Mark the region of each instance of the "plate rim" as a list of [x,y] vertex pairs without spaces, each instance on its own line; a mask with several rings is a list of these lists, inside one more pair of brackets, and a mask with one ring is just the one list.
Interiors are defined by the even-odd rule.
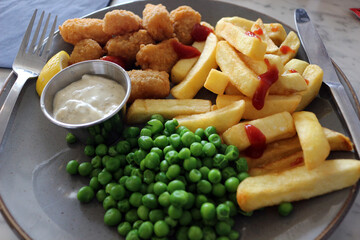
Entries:
[[[352,206],[355,200],[360,188],[360,181],[357,181],[357,183],[349,188],[350,191],[346,199],[341,208],[336,215],[315,239],[319,240],[323,239],[327,239],[337,228],[345,217]],[[12,215],[3,200],[1,192],[0,193],[0,211],[8,225],[15,234],[22,239],[29,240],[35,240],[28,235],[28,234],[20,225]],[[348,88],[351,95],[351,101],[354,101],[355,105],[355,110],[360,114],[360,104],[354,89],[345,74],[336,63],[336,62],[331,59],[334,67],[336,71],[341,77],[344,81],[346,85],[342,84],[343,86]],[[108,6],[92,12],[79,18],[85,18],[106,10],[117,9],[124,5],[136,3],[151,3],[151,0],[129,0],[117,4]],[[217,2],[220,4],[224,4],[231,5],[245,9],[276,20],[279,23],[298,34],[297,31],[287,24],[280,21],[275,18],[251,8],[246,7],[236,3],[231,3],[226,1],[218,0],[204,0],[202,1]],[[355,155],[359,158],[359,153],[355,151]],[[348,127],[344,122],[343,126],[344,125],[349,132]],[[13,75],[11,71],[8,77],[9,78]],[[54,33],[59,35],[59,29]],[[327,86],[324,82],[321,86],[325,85]],[[2,91],[1,94],[5,94]],[[342,116],[341,113],[337,112]],[[346,94],[350,97],[348,93]],[[178,2],[181,4],[181,1]],[[331,88],[330,86],[327,87]]]

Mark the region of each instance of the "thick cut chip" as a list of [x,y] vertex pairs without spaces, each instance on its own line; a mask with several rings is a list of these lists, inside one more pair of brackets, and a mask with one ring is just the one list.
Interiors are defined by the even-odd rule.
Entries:
[[277,52],[277,53],[281,58],[284,65],[289,61],[296,56],[297,53],[300,46],[300,41],[296,33],[292,31],[287,35],[287,36],[280,46],[278,51]]
[[144,99],[136,99],[129,108],[127,112],[126,117],[127,123],[133,124],[138,123],[144,123],[150,119],[151,115],[156,114],[160,114],[167,119],[171,119],[178,115],[185,115],[196,114],[200,113],[209,112],[211,107],[211,101],[208,100],[198,99]]
[[304,71],[309,64],[308,62],[302,60],[296,59],[291,59],[289,62],[284,65],[284,70],[287,72],[297,72],[302,75]]
[[310,64],[305,69],[302,75],[306,82],[307,82],[308,86],[306,90],[299,93],[302,95],[302,99],[298,106],[296,110],[297,111],[303,110],[317,95],[320,89],[323,79],[323,71],[320,67],[316,65]]
[[290,113],[286,112],[282,112],[267,117],[254,120],[245,123],[243,122],[235,125],[230,128],[224,132],[222,136],[226,144],[230,145],[234,145],[241,151],[245,149],[251,145],[249,140],[245,129],[245,125],[248,124],[252,125],[258,129],[262,132],[266,138],[266,143],[270,143],[278,140],[291,137],[296,134],[293,119]]
[[210,112],[200,114],[196,114],[188,116],[183,116],[175,117],[178,121],[180,126],[185,126],[194,133],[196,129],[201,128],[205,129],[209,126],[214,126],[218,132],[222,132],[226,130],[230,127],[239,122],[243,114],[245,107],[245,102],[242,100],[236,102],[223,108],[214,110]]
[[241,59],[238,55],[236,51],[230,44],[225,41],[221,41],[217,44],[216,53],[216,60],[221,70],[230,78],[230,82],[242,93],[247,96],[252,97],[256,90],[259,85],[260,81],[255,73],[250,69],[247,66]]
[[288,95],[297,92],[303,91],[307,89],[307,84],[304,78],[299,73],[295,72],[296,73],[286,73],[282,75],[280,75],[277,81],[271,86],[269,90],[269,94],[280,95]]
[[304,164],[303,153],[304,152],[300,151],[290,155],[267,164],[259,167],[251,168],[249,171],[250,176],[257,176],[271,173],[280,172],[296,167],[305,165]]
[[[173,67],[171,71],[171,80],[174,84],[178,84],[179,83],[184,79],[191,69],[195,64],[198,61],[199,57],[195,57],[191,58],[185,59],[180,59]],[[195,42],[191,45],[200,51],[201,52],[203,51],[205,44],[205,42]]]
[[260,110],[257,110],[253,105],[251,99],[243,95],[218,95],[216,99],[216,104],[218,108],[222,108],[228,105],[233,103],[234,101],[243,100],[245,101],[245,111],[242,118],[248,120],[252,120],[269,116],[278,113],[286,111],[286,112],[293,113],[295,110],[301,99],[301,96],[297,95],[281,96],[283,95],[268,95],[265,101],[264,107]]
[[[301,147],[298,136],[295,136],[291,138],[278,141],[268,144],[262,156],[258,158],[254,158],[246,157],[248,164],[250,169],[263,166],[287,157],[288,156],[300,151],[301,151]],[[338,132],[325,128],[323,128],[324,133],[330,145],[331,151],[353,151],[353,145],[349,138],[342,134]]]
[[242,53],[254,59],[259,60],[263,59],[266,52],[267,44],[264,42],[254,34],[246,31],[242,28],[234,25],[234,24],[224,21],[219,21],[216,26],[215,30],[216,34],[224,39],[236,49]]
[[317,168],[311,171],[304,166],[297,167],[280,173],[276,173],[259,176],[249,177],[242,181],[239,185],[237,191],[237,201],[241,209],[247,212],[255,210],[263,207],[277,205],[283,202],[290,202],[307,199],[351,186],[357,182],[360,176],[360,161],[356,160],[342,159],[330,160],[326,161]]
[[297,133],[300,141],[301,147],[304,153],[304,159],[305,165],[307,169],[311,170],[317,167],[323,163],[328,156],[330,152],[330,147],[329,143],[319,122],[315,114],[311,112],[301,111],[303,112],[299,112],[293,113],[294,122]]
[[203,86],[210,71],[212,69],[217,67],[215,56],[216,50],[217,41],[217,37],[212,33],[210,33],[207,38],[205,44],[204,48],[198,60],[182,82],[172,88],[171,93],[175,98],[182,99],[186,99],[193,98],[197,93]]
[[225,74],[222,72],[212,68],[208,76],[204,85],[204,87],[210,91],[211,91],[216,94],[223,94],[225,89],[227,86],[229,82],[229,77]]
[[229,81],[229,82],[226,88],[225,89],[225,94],[232,95],[242,95],[242,93],[232,84],[230,80]]
[[278,48],[275,44],[270,38],[264,25],[261,19],[259,18],[253,25],[251,28],[251,31],[261,38],[262,41],[266,42],[267,46],[266,51],[266,53],[275,53],[278,49]]

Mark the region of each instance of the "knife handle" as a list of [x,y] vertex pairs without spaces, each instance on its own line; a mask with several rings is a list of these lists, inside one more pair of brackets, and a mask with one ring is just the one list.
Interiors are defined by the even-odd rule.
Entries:
[[329,86],[331,92],[334,98],[339,111],[341,112],[342,117],[346,124],[350,133],[354,146],[354,147],[358,154],[359,156],[360,150],[360,122],[359,117],[354,108],[342,84],[338,84],[340,85],[333,86]]

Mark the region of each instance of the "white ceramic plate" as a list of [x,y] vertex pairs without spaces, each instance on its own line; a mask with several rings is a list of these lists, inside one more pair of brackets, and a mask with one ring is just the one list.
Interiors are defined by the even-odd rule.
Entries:
[[[5,217],[20,236],[26,239],[46,240],[51,239],[88,239],[116,239],[120,238],[115,228],[110,228],[104,225],[103,220],[104,211],[101,205],[95,201],[86,205],[81,205],[76,198],[77,190],[82,186],[88,183],[86,178],[70,176],[66,171],[65,167],[68,160],[75,159],[82,161],[88,160],[82,153],[83,146],[79,145],[69,148],[65,141],[66,131],[50,123],[43,115],[40,109],[38,96],[35,91],[35,81],[30,82],[25,87],[20,97],[9,127],[5,141],[0,150],[0,206]],[[304,201],[294,202],[294,212],[288,217],[280,217],[277,212],[277,208],[271,207],[261,211],[256,211],[252,217],[239,216],[236,220],[236,229],[241,233],[241,239],[311,239],[327,237],[343,218],[351,205],[357,192],[357,185],[349,188],[319,197]],[[278,22],[277,20],[260,13],[235,5],[214,1],[205,0],[163,1],[155,0],[153,4],[162,3],[170,11],[181,5],[189,5],[201,13],[202,19],[214,25],[221,17],[230,16],[239,16],[255,20],[260,17],[266,22]],[[341,122],[332,100],[326,88],[322,88],[319,97],[307,108],[316,113],[323,126],[342,132],[346,134],[346,128]],[[146,1],[138,1],[108,8],[92,13],[88,17],[102,18],[107,11],[114,9],[123,9],[130,10],[141,16]],[[72,46],[64,42],[57,33],[52,50],[52,55],[61,50],[71,52]],[[357,158],[354,153],[336,153],[330,157]],[[301,48],[297,57],[306,60],[305,52]],[[340,77],[346,82],[347,80],[339,69],[337,69]],[[4,97],[0,96],[0,103]]]

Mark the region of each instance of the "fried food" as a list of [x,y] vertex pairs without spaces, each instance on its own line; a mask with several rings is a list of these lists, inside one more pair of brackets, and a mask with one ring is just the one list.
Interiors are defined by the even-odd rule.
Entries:
[[129,76],[131,80],[131,93],[129,98],[129,102],[133,102],[135,99],[156,98],[164,98],[169,95],[170,89],[169,74],[163,71],[157,71],[148,69],[150,70],[133,70],[128,72]]
[[181,6],[170,12],[170,16],[171,22],[172,22],[174,27],[174,31],[177,37],[181,43],[188,45],[192,44],[193,40],[191,34],[193,28],[195,24],[199,24],[201,20],[201,14],[196,11],[190,7],[188,6]]
[[116,56],[121,57],[127,61],[127,62],[134,63],[136,59],[136,55],[138,51],[139,51],[142,44],[146,45],[152,43],[154,43],[154,41],[151,37],[146,30],[142,29],[138,31],[137,32],[125,34],[126,35],[117,36],[109,40],[106,44],[105,49],[110,56]]
[[142,45],[139,51],[136,55],[136,65],[140,66],[143,69],[151,69],[161,71],[165,71],[169,73],[177,61],[178,60],[178,56],[173,47],[172,41],[178,41],[177,39],[173,38],[164,41],[158,44],[154,44]]
[[60,33],[65,42],[70,43],[74,45],[78,42],[84,39],[92,39],[101,44],[105,44],[111,37],[111,35],[104,32],[103,29],[103,20],[99,19],[86,18],[82,19],[77,18],[73,19],[69,19],[64,22],[61,26],[59,26]]
[[171,21],[170,20],[170,15],[166,8],[166,7],[161,4],[156,5],[150,4],[146,4],[145,8],[143,11],[143,27],[147,30],[154,40],[158,41],[162,41],[173,37],[174,29]]
[[122,10],[114,10],[106,13],[104,18],[103,31],[108,34],[115,35],[122,35],[128,33],[137,31],[141,28],[141,24],[142,20],[139,16],[130,11]]
[[99,43],[94,40],[90,39],[84,39],[75,44],[74,48],[70,56],[69,63],[69,64],[73,64],[79,62],[87,60],[99,59],[102,55],[103,56],[104,52],[102,48],[99,44]]

